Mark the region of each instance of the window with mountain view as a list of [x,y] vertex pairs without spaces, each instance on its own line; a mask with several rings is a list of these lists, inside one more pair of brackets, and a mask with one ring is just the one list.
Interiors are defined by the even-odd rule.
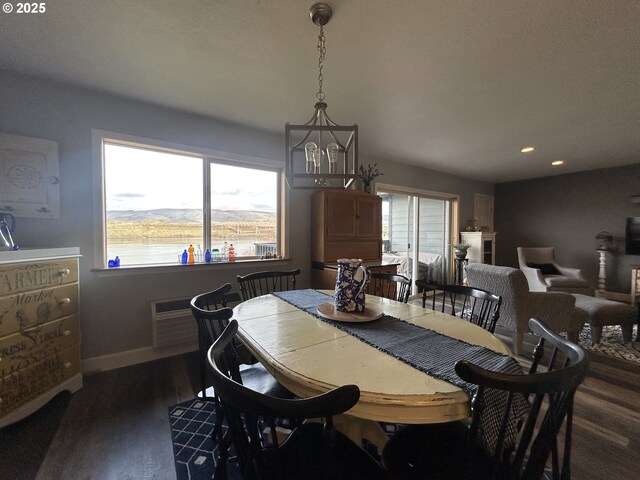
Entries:
[[208,248],[213,254],[213,260],[225,260],[224,254],[232,245],[237,259],[278,255],[278,175],[276,171],[250,167],[230,165],[208,157],[173,153],[142,146],[133,146],[104,141],[104,178],[106,229],[106,258],[113,259],[119,257],[121,266],[179,263],[183,252],[193,245],[196,262],[203,261]]

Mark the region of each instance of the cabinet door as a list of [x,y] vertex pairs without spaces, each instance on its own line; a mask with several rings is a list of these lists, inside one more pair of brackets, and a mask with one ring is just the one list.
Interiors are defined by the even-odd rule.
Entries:
[[357,232],[356,225],[356,200],[353,196],[336,193],[326,196],[325,210],[326,220],[325,226],[327,239],[344,238],[354,238]]
[[362,238],[370,237],[371,238],[381,238],[381,201],[380,197],[371,195],[370,198],[359,198],[356,203],[356,209],[357,229],[356,233],[357,237]]

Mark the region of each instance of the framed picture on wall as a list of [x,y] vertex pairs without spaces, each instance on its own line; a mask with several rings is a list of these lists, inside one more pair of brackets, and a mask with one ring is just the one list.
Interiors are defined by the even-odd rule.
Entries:
[[57,143],[53,141],[8,134],[0,133],[0,213],[10,213],[17,217],[48,218],[60,218],[60,186],[58,150]]

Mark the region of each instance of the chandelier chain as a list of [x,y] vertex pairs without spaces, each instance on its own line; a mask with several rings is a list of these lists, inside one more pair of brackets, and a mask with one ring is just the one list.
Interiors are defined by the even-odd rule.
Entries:
[[320,32],[318,36],[317,49],[319,53],[319,58],[318,62],[319,72],[318,78],[319,88],[316,97],[318,101],[323,101],[325,97],[322,89],[323,83],[323,65],[326,52],[325,36],[322,24],[320,27]]

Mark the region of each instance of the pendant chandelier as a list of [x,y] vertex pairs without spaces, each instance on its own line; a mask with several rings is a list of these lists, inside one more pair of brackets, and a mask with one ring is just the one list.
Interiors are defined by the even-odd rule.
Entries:
[[341,126],[332,121],[326,112],[325,95],[323,91],[323,66],[326,53],[324,27],[329,21],[332,15],[331,7],[323,2],[312,5],[309,12],[312,22],[320,27],[317,46],[319,57],[318,91],[316,95],[315,112],[307,123],[300,125],[287,123],[285,127],[286,156],[285,175],[287,183],[291,189],[337,188],[342,189],[349,187],[357,177],[358,161],[358,129],[357,125]]

